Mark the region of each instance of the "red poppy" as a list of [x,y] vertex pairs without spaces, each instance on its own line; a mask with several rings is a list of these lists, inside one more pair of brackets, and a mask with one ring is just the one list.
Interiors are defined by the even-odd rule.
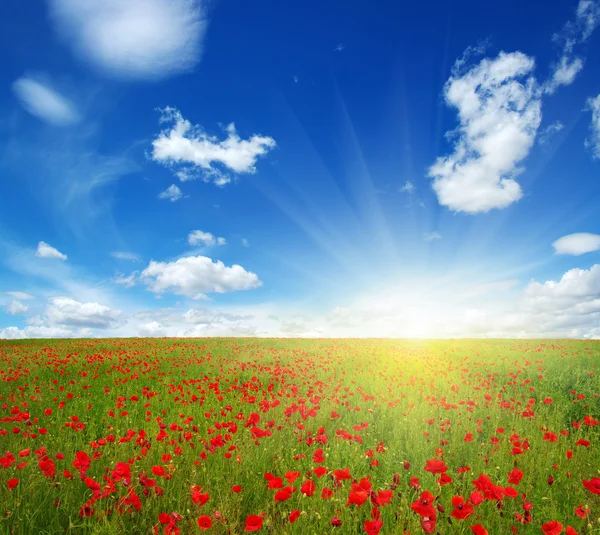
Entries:
[[298,510],[292,510],[288,518],[290,523],[292,524],[298,519],[300,515],[300,511]]
[[212,520],[209,516],[205,515],[203,515],[198,517],[196,521],[198,526],[201,530],[206,530],[212,527]]
[[585,480],[584,479],[583,484],[588,490],[594,494],[600,494],[600,478],[596,477],[595,477],[590,480]]
[[7,481],[7,486],[9,490],[11,490],[16,487],[19,483],[19,479],[15,478],[12,478]]
[[573,528],[571,526],[567,526],[566,531],[565,530],[566,535],[579,535],[577,531]]
[[383,526],[383,522],[380,520],[371,520],[373,521],[368,521],[364,522],[364,524],[365,532],[369,535],[375,535],[379,534],[380,531],[382,526]]
[[416,512],[419,516],[424,517],[435,517],[436,513],[434,508],[432,504],[434,497],[432,493],[428,491],[424,491],[421,495],[418,500],[411,504],[411,509]]
[[426,466],[423,468],[427,471],[433,474],[440,474],[446,472],[448,468],[443,461],[434,458],[432,459],[426,460]]
[[473,513],[474,509],[473,505],[468,501],[465,502],[464,498],[461,496],[454,496],[452,499],[452,504],[454,508],[451,514],[451,516],[457,519],[462,520],[467,519]]
[[481,524],[477,524],[473,526],[469,526],[474,535],[488,535],[488,531]]
[[246,520],[246,524],[244,530],[247,531],[257,531],[261,529],[263,522],[263,517],[256,515],[249,515]]
[[513,485],[519,485],[520,482],[523,476],[524,475],[522,471],[516,468],[514,468],[509,474],[508,482]]
[[551,521],[543,524],[542,526],[542,530],[545,535],[558,535],[562,533],[563,529],[563,525],[556,520]]

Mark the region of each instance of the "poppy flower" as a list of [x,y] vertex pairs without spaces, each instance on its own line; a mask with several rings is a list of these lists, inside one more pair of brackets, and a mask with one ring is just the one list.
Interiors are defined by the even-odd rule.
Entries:
[[516,468],[514,468],[509,474],[508,482],[513,485],[519,485],[520,482],[523,476],[524,475],[522,471]]
[[594,494],[600,494],[600,478],[596,477],[595,477],[590,480],[585,480],[584,479],[583,484],[588,490]]
[[566,531],[565,530],[566,535],[579,535],[577,531],[572,527],[571,526],[567,526]]
[[7,481],[7,486],[9,490],[11,490],[16,487],[19,483],[19,479],[15,478],[12,478]]
[[365,532],[369,535],[378,535],[384,523],[380,520],[371,520],[373,521],[368,521],[364,522],[364,526]]
[[244,531],[257,531],[261,529],[263,524],[263,517],[256,515],[251,515],[247,517],[245,526]]
[[563,525],[556,520],[551,521],[543,524],[542,526],[542,530],[545,535],[560,535],[563,530]]
[[488,531],[481,524],[477,524],[473,526],[469,526],[474,535],[488,535]]
[[426,491],[421,494],[418,500],[412,503],[410,507],[414,511],[420,516],[425,517],[435,517],[436,515],[435,510],[432,504],[434,497],[430,491]]
[[440,474],[446,472],[448,469],[444,462],[434,458],[433,459],[426,460],[426,466],[423,468],[427,471],[433,474]]
[[292,524],[298,519],[300,515],[300,511],[298,510],[294,510],[292,511],[291,511],[289,516],[288,519],[291,525]]
[[473,505],[467,501],[466,502],[462,496],[454,496],[452,499],[452,504],[454,509],[450,515],[455,518],[460,520],[464,520],[468,518],[473,513],[474,509]]
[[198,526],[201,530],[206,530],[212,527],[212,520],[209,516],[205,515],[203,515],[198,517],[196,521]]

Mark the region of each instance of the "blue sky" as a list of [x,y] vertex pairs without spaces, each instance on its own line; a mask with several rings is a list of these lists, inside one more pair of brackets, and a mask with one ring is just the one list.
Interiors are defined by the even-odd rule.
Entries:
[[451,3],[243,1],[143,0],[31,0],[4,0],[1,10],[0,141],[0,338],[83,336],[384,336],[413,337],[480,336],[600,338],[600,33],[600,2],[591,0],[543,3],[509,1],[496,5],[460,0]]

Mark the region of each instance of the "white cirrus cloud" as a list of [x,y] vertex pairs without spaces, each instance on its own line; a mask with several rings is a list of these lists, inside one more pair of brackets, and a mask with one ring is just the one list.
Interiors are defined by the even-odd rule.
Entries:
[[49,0],[50,14],[59,33],[81,58],[88,61],[95,67],[112,76],[129,79],[157,79],[192,70],[199,62],[202,50],[202,42],[206,29],[206,22],[201,2],[197,0],[97,0],[90,1],[72,0]]
[[428,232],[424,234],[424,241],[429,242],[440,240],[442,239],[442,235],[438,232],[434,231],[432,232]]
[[544,91],[549,94],[554,93],[559,87],[570,85],[584,66],[584,60],[574,54],[574,47],[588,40],[600,22],[600,2],[596,0],[580,0],[577,6],[574,20],[568,21],[561,30],[553,36],[554,41],[561,45],[561,58],[553,65],[551,77],[543,86]]
[[117,273],[117,274],[113,279],[114,283],[122,285],[127,288],[133,287],[138,281],[138,276],[140,272],[136,271],[127,276],[121,273]]
[[188,243],[193,246],[200,245],[208,246],[219,245],[219,246],[228,244],[227,243],[226,239],[222,237],[215,237],[212,233],[208,232],[204,232],[200,230],[194,230],[189,233],[188,238]]
[[14,92],[24,109],[32,115],[46,122],[56,126],[64,126],[73,124],[81,120],[81,118],[74,104],[67,98],[54,89],[49,85],[40,80],[31,77],[25,76],[15,81],[12,87]]
[[578,256],[586,253],[598,251],[600,250],[600,235],[591,233],[575,233],[561,237],[552,244],[557,254],[571,255]]
[[117,251],[115,252],[111,252],[110,255],[114,258],[120,260],[131,261],[136,262],[140,262],[141,260],[140,256],[131,252]]
[[200,177],[207,182],[211,181],[220,187],[232,181],[225,171],[236,173],[256,173],[256,161],[277,145],[272,137],[255,134],[245,140],[239,136],[233,122],[226,127],[227,137],[221,140],[204,132],[200,127],[194,126],[175,108],[167,107],[162,110],[161,122],[169,123],[170,127],[161,132],[153,142],[152,160],[172,168],[181,181],[191,180]]
[[42,258],[58,259],[62,261],[67,261],[67,256],[62,253],[55,248],[44,242],[40,240],[36,251],[35,256]]
[[140,279],[153,293],[160,294],[168,292],[188,297],[192,299],[206,299],[205,293],[213,292],[220,293],[257,288],[262,284],[257,275],[247,271],[240,265],[225,266],[221,261],[214,261],[210,258],[203,256],[192,256],[181,258],[173,262],[161,262],[151,261],[147,268],[140,273]]
[[106,329],[118,326],[121,322],[121,312],[95,302],[82,303],[70,297],[55,297],[50,299],[45,314],[45,320],[51,325],[57,326],[78,327],[82,327],[98,329]]
[[522,198],[522,189],[515,179],[522,170],[517,166],[528,154],[533,144],[541,119],[541,103],[535,78],[531,74],[535,65],[533,59],[520,52],[507,53],[501,52],[496,58],[483,60],[464,74],[455,68],[444,89],[444,94],[447,104],[457,109],[460,123],[456,130],[451,133],[456,137],[452,154],[438,158],[429,170],[429,176],[434,179],[433,188],[441,205],[456,211],[462,211],[473,214],[506,207]]
[[545,128],[541,131],[538,137],[538,143],[541,145],[545,145],[549,143],[554,136],[564,129],[564,125],[561,121],[556,121]]
[[184,196],[180,188],[176,184],[172,184],[164,191],[159,194],[158,198],[162,200],[168,200],[172,202],[175,202],[179,200]]
[[594,98],[589,98],[587,102],[587,108],[592,114],[592,118],[590,126],[590,136],[585,140],[585,145],[592,153],[593,158],[600,159],[600,93]]
[[405,193],[411,194],[414,192],[415,188],[414,184],[411,182],[407,180],[404,185],[399,188],[399,191]]
[[13,300],[6,305],[5,310],[8,314],[13,315],[21,315],[26,314],[29,308],[28,306],[16,300]]

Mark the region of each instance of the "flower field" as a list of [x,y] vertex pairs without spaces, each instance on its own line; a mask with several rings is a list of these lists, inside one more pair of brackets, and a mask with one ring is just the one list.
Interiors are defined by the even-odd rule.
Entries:
[[600,343],[589,341],[458,340],[454,341],[213,339],[132,339],[116,340],[0,341],[0,534],[214,533],[341,534],[583,534],[600,533]]

